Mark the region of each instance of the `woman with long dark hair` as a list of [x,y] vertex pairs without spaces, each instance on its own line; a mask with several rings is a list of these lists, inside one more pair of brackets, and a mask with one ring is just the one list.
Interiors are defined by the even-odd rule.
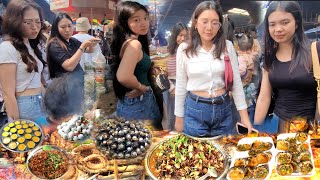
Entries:
[[[204,1],[197,6],[192,16],[192,25],[190,29],[190,41],[181,44],[177,51],[177,66],[175,99],[175,112],[176,118],[175,127],[177,131],[181,131],[192,136],[201,137],[208,137],[217,136],[225,134],[231,134],[235,132],[235,123],[232,119],[231,100],[230,102],[229,91],[231,92],[240,115],[242,123],[251,131],[251,124],[248,116],[246,103],[239,72],[236,53],[231,42],[226,40],[222,27],[223,19],[221,7],[213,1]],[[229,72],[232,68],[234,81],[232,87],[230,81],[225,82],[225,71]]]
[[43,19],[40,6],[33,1],[29,0],[12,0],[7,6],[3,21],[3,32],[5,41],[0,44],[0,82],[3,93],[7,115],[14,120],[19,119],[27,119],[35,121],[41,119],[45,116],[41,108],[42,91],[41,74],[44,64],[41,53],[37,46],[39,42],[40,34],[39,35],[40,30],[43,25]]
[[116,76],[113,82],[114,84],[114,89],[115,93],[118,98],[117,113],[118,116],[131,120],[153,120],[153,123],[161,121],[161,115],[152,90],[150,87],[150,83],[148,73],[151,66],[151,60],[149,56],[149,45],[147,35],[149,28],[149,14],[147,8],[137,2],[127,1],[119,4],[116,15],[115,23],[113,31],[113,40],[111,45],[111,49],[115,59],[115,65],[112,71],[116,72]]
[[93,53],[93,48],[98,42],[94,41],[99,39],[93,38],[82,43],[76,39],[72,37],[74,30],[71,17],[67,13],[62,13],[57,15],[53,22],[50,36],[48,40],[47,51],[47,61],[49,69],[50,78],[60,77],[63,73],[78,73],[80,79],[83,79],[84,73],[79,63],[84,52],[85,53]]
[[164,92],[163,94],[164,106],[167,110],[167,116],[166,123],[164,123],[166,127],[164,127],[164,128],[172,131],[176,129],[174,128],[175,120],[174,109],[175,103],[174,105],[175,98],[174,91],[175,93],[176,75],[176,68],[180,68],[176,66],[176,52],[178,48],[179,45],[187,40],[188,36],[188,27],[184,24],[180,22],[176,24],[175,24],[172,29],[171,31],[171,35],[168,42],[168,46],[167,48],[170,55],[169,59],[167,61],[167,66],[168,78],[170,82],[170,88],[169,90]]
[[270,4],[267,10],[265,18],[265,58],[264,62],[261,88],[257,103],[255,115],[255,123],[261,124],[266,116],[271,100],[271,95],[274,94],[275,105],[273,118],[279,120],[279,132],[289,132],[290,121],[301,118],[306,119],[309,123],[313,122],[315,113],[316,103],[316,83],[312,71],[312,63],[310,53],[310,45],[304,33],[303,26],[302,10],[297,2],[291,1],[275,1]]

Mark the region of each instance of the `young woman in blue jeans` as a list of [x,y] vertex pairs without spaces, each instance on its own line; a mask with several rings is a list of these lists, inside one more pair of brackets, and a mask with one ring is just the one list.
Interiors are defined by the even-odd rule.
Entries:
[[149,28],[149,14],[146,8],[137,2],[127,1],[121,3],[118,7],[117,14],[113,31],[113,41],[111,45],[111,49],[114,56],[116,65],[114,67],[113,71],[116,72],[116,76],[113,82],[114,84],[114,91],[119,100],[117,106],[117,116],[130,120],[153,120],[153,122],[159,122],[162,118],[154,95],[149,83],[148,73],[151,66],[151,60],[149,56],[149,45],[147,35]]
[[163,93],[164,108],[168,109],[167,110],[167,120],[164,120],[163,125],[165,125],[164,129],[168,129],[168,130],[173,131],[176,129],[174,128],[175,122],[174,108],[175,104],[175,96],[174,91],[175,93],[176,75],[176,53],[177,49],[181,43],[186,41],[188,37],[188,27],[184,24],[180,22],[179,22],[172,28],[171,35],[168,42],[168,48],[167,48],[170,55],[170,56],[167,61],[167,66],[168,78],[170,82],[170,89],[164,92]]
[[46,116],[41,107],[42,97],[42,92],[41,75],[44,64],[41,53],[37,46],[39,42],[40,36],[39,32],[44,24],[40,6],[32,1],[28,0],[13,0],[8,4],[3,21],[3,32],[5,39],[0,46],[0,82],[3,94],[7,114],[9,118],[14,120],[21,119],[28,119],[36,122]]
[[224,36],[222,25],[223,19],[221,7],[213,1],[204,1],[197,6],[192,16],[192,25],[190,29],[191,40],[186,43],[182,43],[177,50],[177,64],[176,85],[175,96],[176,94],[175,109],[176,120],[175,127],[177,131],[182,131],[189,135],[199,137],[211,137],[226,134],[233,134],[235,129],[235,124],[232,119],[232,113],[229,93],[226,89],[224,78],[225,74],[225,63],[224,59],[226,50],[230,58],[233,72],[234,82],[231,91],[233,97],[241,118],[241,122],[251,131],[252,126],[247,111],[247,107],[238,68],[236,53],[231,42],[226,40]]

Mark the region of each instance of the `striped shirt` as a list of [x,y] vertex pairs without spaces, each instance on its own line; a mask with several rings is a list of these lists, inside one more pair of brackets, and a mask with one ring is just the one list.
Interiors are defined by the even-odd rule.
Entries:
[[173,55],[172,55],[168,58],[167,63],[167,69],[168,75],[168,79],[176,79],[176,54],[175,54]]

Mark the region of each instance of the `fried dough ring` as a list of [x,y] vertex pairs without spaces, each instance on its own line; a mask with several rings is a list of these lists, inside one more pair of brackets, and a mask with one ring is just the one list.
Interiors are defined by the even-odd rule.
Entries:
[[92,149],[96,148],[95,144],[93,143],[89,144],[84,144],[80,145],[72,150],[72,153],[77,154],[81,152],[79,151],[87,150],[88,149]]
[[[83,161],[86,167],[88,167],[90,169],[95,170],[105,168],[107,165],[107,161],[104,157],[103,155],[97,154],[93,154],[83,159]],[[97,159],[99,160],[99,163],[94,163],[90,161],[94,160]]]
[[[80,163],[84,160],[83,159],[91,155],[96,154],[100,154],[100,151],[94,146],[96,145],[92,143],[90,144],[84,144],[77,147],[72,150],[72,154],[74,154],[78,157],[77,158],[78,163]],[[85,151],[89,150],[93,152],[87,156],[83,156],[82,153],[84,151]]]
[[94,169],[96,170],[88,168],[85,164],[79,164],[81,163],[77,164],[78,169],[86,173],[91,174],[97,174],[101,173],[106,172],[109,170],[107,167],[102,169]]

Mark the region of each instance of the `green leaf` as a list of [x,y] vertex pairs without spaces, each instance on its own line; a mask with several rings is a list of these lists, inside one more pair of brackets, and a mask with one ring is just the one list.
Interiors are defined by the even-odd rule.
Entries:
[[44,145],[42,148],[42,149],[47,151],[52,150],[52,147],[49,145]]

